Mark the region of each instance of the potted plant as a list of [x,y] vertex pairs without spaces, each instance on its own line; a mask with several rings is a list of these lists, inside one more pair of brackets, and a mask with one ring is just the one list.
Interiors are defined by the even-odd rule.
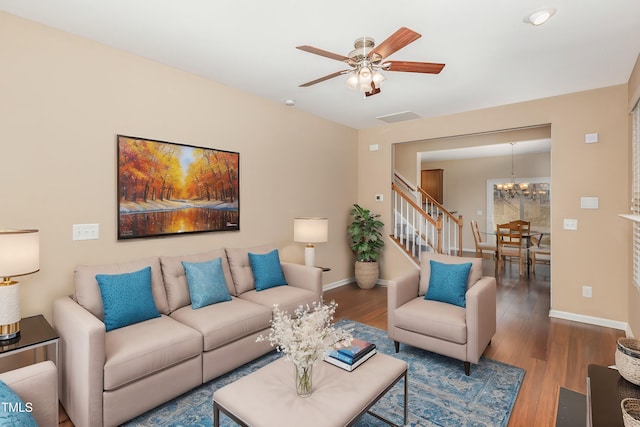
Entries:
[[356,254],[355,273],[356,281],[359,287],[363,289],[370,289],[374,287],[379,275],[378,259],[384,243],[380,230],[385,225],[378,219],[381,215],[372,213],[369,209],[362,208],[358,204],[354,204],[354,208],[350,211],[353,219],[347,230],[351,240],[351,249]]

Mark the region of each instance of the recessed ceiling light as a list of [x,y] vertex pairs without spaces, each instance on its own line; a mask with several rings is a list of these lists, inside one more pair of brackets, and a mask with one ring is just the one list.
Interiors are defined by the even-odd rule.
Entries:
[[542,9],[534,12],[526,16],[523,21],[532,25],[537,26],[544,24],[549,18],[555,14],[556,9],[552,8],[545,8],[547,9]]
[[288,99],[284,101],[285,105],[290,107],[295,106],[296,101],[292,99]]

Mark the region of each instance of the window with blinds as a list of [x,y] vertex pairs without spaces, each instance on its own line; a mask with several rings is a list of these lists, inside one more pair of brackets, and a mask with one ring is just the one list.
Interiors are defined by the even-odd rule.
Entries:
[[[632,215],[640,215],[640,101],[634,108],[631,115],[632,121],[632,189],[631,207]],[[640,288],[640,222],[634,221],[633,224],[633,282],[636,287]]]

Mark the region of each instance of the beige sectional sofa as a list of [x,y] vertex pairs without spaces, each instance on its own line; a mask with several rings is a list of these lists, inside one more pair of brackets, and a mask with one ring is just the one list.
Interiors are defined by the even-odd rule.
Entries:
[[[54,302],[53,323],[60,336],[60,399],[75,427],[115,426],[155,407],[195,387],[269,352],[271,348],[267,342],[256,343],[256,336],[268,333],[274,303],[291,312],[300,305],[310,304],[321,299],[322,289],[321,269],[283,262],[281,266],[287,285],[256,291],[248,253],[265,254],[275,248],[267,246],[241,249],[221,249],[195,255],[154,257],[118,264],[75,267],[75,295],[58,299]],[[101,294],[96,278],[96,274],[119,274],[136,271],[151,266],[151,284],[154,302],[161,316],[106,332]],[[183,262],[196,263],[217,259],[222,259],[222,269],[231,300],[193,309]]]

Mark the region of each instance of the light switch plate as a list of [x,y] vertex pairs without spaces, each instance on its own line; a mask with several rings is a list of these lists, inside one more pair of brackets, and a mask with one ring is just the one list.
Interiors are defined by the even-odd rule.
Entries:
[[73,224],[73,231],[72,240],[95,240],[99,239],[99,224]]
[[588,133],[590,134],[585,134],[585,143],[590,144],[599,142],[599,137],[598,133]]
[[577,219],[564,219],[563,224],[563,228],[566,230],[577,230],[578,228],[578,223]]
[[599,207],[599,198],[597,197],[581,197],[581,208],[584,209],[598,209]]

